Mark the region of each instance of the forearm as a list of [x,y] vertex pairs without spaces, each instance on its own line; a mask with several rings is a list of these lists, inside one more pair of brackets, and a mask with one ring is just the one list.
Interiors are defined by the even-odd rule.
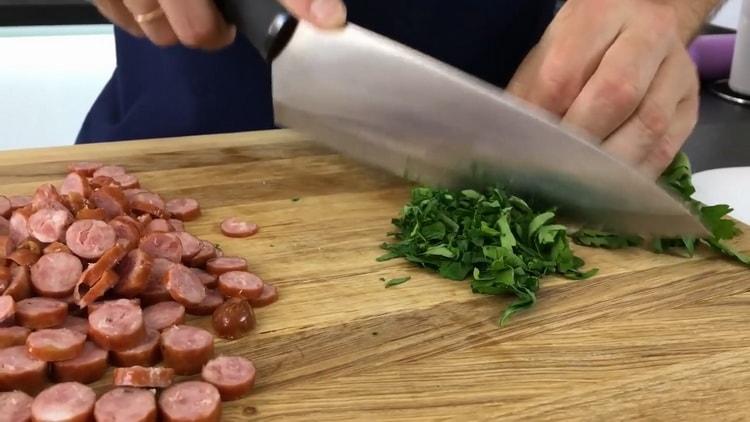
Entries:
[[698,34],[703,24],[725,0],[659,0],[665,3],[672,5],[675,9],[678,20],[680,34],[683,40],[688,43]]

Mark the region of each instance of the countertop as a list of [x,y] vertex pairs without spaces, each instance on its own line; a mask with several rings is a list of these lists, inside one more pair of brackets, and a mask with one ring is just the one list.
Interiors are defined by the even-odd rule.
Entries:
[[[288,130],[264,132],[19,151],[0,153],[0,183],[4,194],[28,194],[40,183],[61,180],[69,161],[94,160],[122,164],[138,175],[143,186],[170,198],[188,196],[202,202],[204,217],[187,225],[190,232],[221,245],[226,254],[247,257],[253,272],[280,288],[280,302],[257,311],[259,326],[250,336],[234,342],[217,341],[217,354],[240,354],[253,359],[259,369],[257,387],[250,397],[224,405],[226,421],[393,420],[424,421],[451,420],[572,420],[621,421],[646,420],[742,420],[750,413],[750,318],[750,270],[704,251],[694,259],[655,254],[639,249],[616,251],[578,249],[590,267],[598,267],[601,274],[588,281],[545,278],[537,306],[501,329],[495,322],[510,299],[473,295],[465,283],[448,281],[400,261],[375,262],[391,222],[409,196],[409,186],[399,179],[357,165]],[[219,234],[218,223],[228,216],[240,216],[258,223],[262,231],[251,239],[228,239]],[[410,282],[386,290],[380,279],[412,275]],[[750,250],[750,234],[738,241],[740,249]],[[108,388],[110,377],[94,385],[100,393]],[[206,318],[191,323],[208,326]]]

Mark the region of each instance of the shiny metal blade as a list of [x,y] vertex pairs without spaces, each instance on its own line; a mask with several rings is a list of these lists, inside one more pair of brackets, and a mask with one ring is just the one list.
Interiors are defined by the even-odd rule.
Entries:
[[560,206],[562,210],[586,223],[624,232],[662,236],[707,235],[706,229],[688,209],[655,183],[628,166],[606,154],[583,136],[562,127],[551,117],[524,104],[502,90],[402,45],[352,24],[342,31],[321,31],[301,22],[290,43],[273,63],[275,118],[280,125],[312,134],[317,140],[350,157],[426,185],[456,188],[478,187],[500,183],[513,191],[539,197]]

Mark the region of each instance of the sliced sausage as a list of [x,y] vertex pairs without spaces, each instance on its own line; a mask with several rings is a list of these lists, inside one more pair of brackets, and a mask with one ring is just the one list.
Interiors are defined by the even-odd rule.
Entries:
[[161,341],[161,350],[163,359],[166,366],[174,369],[176,374],[181,375],[193,375],[199,373],[204,364],[213,357],[214,348],[213,337],[208,331],[199,328],[186,325],[180,325],[171,327],[162,332]]
[[67,209],[63,210],[47,209],[41,209],[30,216],[28,223],[29,234],[42,243],[50,243],[64,239],[66,230],[73,221],[73,216]]
[[114,378],[113,385],[118,386],[145,388],[165,388],[173,384],[175,374],[174,369],[170,368],[132,366],[134,367],[123,367],[114,369],[113,378]]
[[122,192],[119,188],[110,186],[103,186],[91,194],[91,199],[97,208],[103,209],[108,219],[111,219],[117,216],[125,214],[128,212],[128,204],[127,200]]
[[0,389],[5,391],[20,390],[33,395],[41,389],[46,380],[47,365],[44,361],[36,359],[28,353],[26,346],[14,346],[0,350]]
[[107,303],[101,306],[89,315],[89,336],[99,346],[107,350],[123,351],[134,347],[142,342],[145,337],[145,328],[141,308],[125,299]]
[[30,208],[21,208],[14,211],[9,221],[9,237],[13,244],[19,244],[30,237],[29,226],[29,219],[32,213]]
[[15,195],[8,198],[10,201],[12,210],[14,210],[30,206],[32,203],[32,196],[26,195]]
[[173,219],[168,220],[176,232],[184,232],[185,228],[184,224],[181,220]]
[[21,266],[29,266],[33,265],[38,261],[40,257],[39,253],[29,249],[17,249],[7,255],[7,259]]
[[178,383],[163,391],[159,398],[159,407],[165,422],[217,422],[221,420],[221,398],[217,389],[211,384],[199,381],[187,381],[189,382]]
[[32,199],[31,205],[34,212],[44,209],[68,210],[63,204],[63,199],[52,184],[45,184],[38,187]]
[[217,308],[224,303],[224,298],[217,290],[207,289],[206,292],[206,296],[200,304],[196,305],[190,305],[186,307],[187,312],[192,315],[201,316],[205,316],[212,315]]
[[99,162],[91,162],[83,161],[69,164],[67,168],[69,172],[75,172],[87,177],[93,176],[94,172],[100,168],[104,166],[104,164]]
[[185,320],[185,307],[177,302],[168,301],[159,303],[146,307],[143,311],[143,317],[146,328],[161,331],[172,326],[183,324]]
[[213,289],[217,287],[218,281],[218,276],[209,273],[201,269],[197,268],[190,268],[194,273],[200,280],[207,289]]
[[127,173],[126,169],[122,166],[110,165],[103,165],[94,171],[92,175],[93,177],[104,176],[111,178],[115,176],[119,176]]
[[31,408],[33,421],[55,421],[78,422],[87,422],[91,420],[96,399],[96,394],[90,387],[76,382],[67,382],[56,384],[42,391],[34,400]]
[[164,258],[176,263],[180,263],[182,259],[182,246],[180,241],[176,236],[171,233],[150,233],[142,238],[140,242],[140,249],[155,258]]
[[9,218],[11,214],[13,207],[11,201],[8,197],[0,195],[0,216],[4,218]]
[[74,255],[64,252],[43,255],[31,268],[31,282],[36,292],[45,297],[62,298],[68,297],[72,294],[78,280],[81,277],[83,269],[80,259]]
[[66,328],[59,328],[55,329],[43,329],[31,333],[27,339],[26,344],[29,354],[38,359],[47,362],[55,362],[65,360],[73,359],[79,356],[83,350],[84,344],[86,339],[86,335],[80,333]]
[[99,208],[82,208],[76,212],[76,220],[89,220],[106,221],[107,217],[106,213],[103,209]]
[[29,268],[24,266],[15,266],[10,268],[11,278],[10,283],[2,294],[10,296],[17,302],[30,297],[32,293],[31,291],[30,274]]
[[12,274],[10,268],[5,266],[0,266],[0,294],[4,293],[11,281]]
[[170,301],[173,299],[162,282],[162,280],[170,268],[176,264],[168,260],[161,258],[154,258],[146,289],[142,292],[140,296],[145,306],[165,301]]
[[76,192],[71,192],[63,196],[63,203],[68,209],[72,213],[78,215],[79,212],[84,209],[87,209],[89,204],[88,200],[83,196]]
[[137,220],[140,226],[141,233],[145,233],[145,230],[148,225],[153,219],[153,217],[149,214],[143,214],[138,216],[137,217],[136,221]]
[[264,284],[260,278],[253,274],[241,271],[230,271],[219,276],[218,285],[219,291],[226,297],[236,297],[250,300],[259,298],[262,293]]
[[84,308],[104,296],[104,294],[115,286],[119,280],[119,275],[115,272],[111,270],[106,270],[102,275],[99,280],[89,287],[88,284],[80,283],[76,286],[76,290],[74,296],[75,302],[79,308]]
[[253,308],[259,308],[264,307],[270,305],[274,303],[278,300],[278,291],[276,287],[268,284],[264,284],[262,292],[260,296],[254,299],[249,300],[249,302]]
[[[112,303],[123,299],[117,299],[113,300],[101,301],[92,303],[87,307],[89,316],[90,315],[98,309],[102,306],[106,304]],[[135,306],[136,306],[140,307],[141,305],[140,299],[136,298],[132,299],[127,300]]]
[[152,219],[146,226],[144,230],[144,234],[159,232],[164,233],[175,232],[174,228],[168,220],[162,219]]
[[116,239],[116,234],[114,229],[105,222],[97,220],[78,220],[69,227],[65,235],[66,243],[69,249],[79,257],[90,260],[100,258],[104,253],[115,245]]
[[110,177],[106,176],[97,176],[89,179],[90,186],[94,189],[98,189],[103,187],[120,188],[119,184]]
[[73,192],[78,194],[85,198],[89,196],[91,192],[91,189],[88,180],[88,178],[76,172],[72,172],[67,175],[63,181],[60,189],[59,193],[63,195],[67,195]]
[[178,302],[184,305],[198,305],[205,299],[206,293],[205,288],[198,277],[187,267],[178,263],[170,268],[162,281],[173,299]]
[[135,220],[125,216],[119,216],[110,221],[109,224],[114,230],[118,241],[124,241],[127,249],[130,250],[137,248],[140,238],[140,224]]
[[94,417],[97,422],[156,422],[157,418],[157,409],[155,396],[152,392],[137,388],[122,387],[113,389],[102,395],[96,403],[94,409]]
[[16,249],[23,249],[31,251],[35,253],[37,253],[41,254],[42,250],[42,245],[37,241],[32,239],[28,239],[16,245]]
[[191,221],[196,219],[201,216],[201,211],[199,203],[195,199],[189,198],[179,198],[170,200],[166,204],[166,210],[175,218],[184,221]]
[[0,327],[0,349],[16,346],[25,345],[27,338],[31,332],[31,330],[25,327],[15,326],[8,327]]
[[130,208],[134,211],[145,214],[149,214],[157,218],[170,218],[169,214],[166,209],[166,205],[163,199],[157,194],[150,192],[140,192],[132,196],[129,201]]
[[8,325],[14,321],[15,317],[15,303],[14,299],[10,296],[0,296],[0,326],[4,326]]
[[204,367],[201,374],[203,380],[215,386],[221,395],[222,400],[227,401],[237,400],[249,393],[254,385],[256,376],[256,368],[252,362],[242,357],[236,357],[223,356],[210,360]]
[[191,259],[197,255],[201,251],[202,247],[201,241],[197,238],[189,233],[185,232],[176,232],[172,234],[177,237],[180,241],[182,248],[182,262],[187,264],[190,263]]
[[70,249],[64,244],[59,242],[55,242],[48,245],[43,249],[43,253],[46,254],[50,254],[62,252],[69,253],[71,253]]
[[138,248],[128,253],[128,255],[120,262],[116,268],[117,273],[120,275],[120,280],[113,291],[120,296],[131,298],[135,297],[142,293],[146,290],[153,263],[153,259],[147,254]]
[[194,267],[202,267],[206,265],[207,261],[217,256],[217,250],[214,244],[208,241],[202,240],[201,243],[201,249],[190,261],[190,265]]
[[140,184],[137,176],[130,174],[124,174],[120,175],[115,175],[111,177],[115,182],[119,184],[122,189],[130,189],[139,188]]
[[4,217],[0,216],[0,235],[7,236],[11,235],[10,234],[10,223],[8,219]]
[[247,262],[244,258],[238,257],[216,257],[207,261],[206,266],[207,272],[219,276],[225,273],[235,271],[248,271],[248,266]]
[[67,316],[68,308],[68,304],[62,301],[48,298],[35,297],[22,300],[16,303],[16,319],[19,324],[30,329],[42,329],[60,326],[64,323]]
[[87,319],[71,315],[68,315],[65,321],[61,327],[69,329],[80,333],[84,335],[88,335],[89,324]]
[[241,238],[252,236],[256,234],[259,230],[259,228],[257,224],[247,222],[235,217],[226,219],[222,222],[220,228],[223,234],[228,237]]
[[0,393],[0,415],[2,415],[2,420],[10,422],[31,422],[31,406],[33,401],[32,397],[25,393],[20,391],[13,391]]
[[256,321],[253,309],[246,300],[231,298],[218,307],[214,312],[212,318],[212,324],[214,329],[218,336],[226,339],[233,340],[243,336],[255,327]]
[[147,333],[145,339],[138,345],[130,349],[122,351],[110,351],[112,363],[117,366],[123,367],[138,366],[146,366],[148,367],[156,365],[161,359],[161,354],[159,346],[160,340],[160,334],[157,330],[147,329]]
[[0,236],[0,259],[4,259],[2,261],[4,264],[5,262],[4,258],[9,258],[13,252],[15,247],[14,241],[8,236],[2,235],[4,236]]
[[127,255],[128,251],[123,243],[119,242],[107,250],[95,263],[90,265],[82,275],[79,281],[90,286],[102,278],[106,271],[113,270],[116,265]]
[[108,353],[88,340],[85,344],[81,353],[73,359],[55,362],[52,365],[52,377],[57,382],[78,382],[84,384],[89,384],[99,380],[103,377],[108,367]]

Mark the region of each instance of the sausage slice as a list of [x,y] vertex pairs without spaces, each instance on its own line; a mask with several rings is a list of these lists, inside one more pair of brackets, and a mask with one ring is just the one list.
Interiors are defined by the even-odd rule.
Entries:
[[207,261],[206,266],[206,270],[210,273],[219,276],[222,274],[233,271],[248,271],[248,266],[247,262],[244,258],[238,257],[217,257]]
[[187,381],[189,382],[178,383],[163,391],[159,398],[159,405],[164,421],[169,422],[218,422],[221,418],[221,398],[217,389],[212,385],[208,383],[197,381]]
[[11,204],[11,209],[14,210],[26,207],[31,205],[32,201],[32,196],[26,195],[15,195],[8,198]]
[[91,342],[86,342],[79,356],[69,360],[59,361],[52,363],[52,369],[53,379],[57,382],[77,382],[85,384],[89,384],[99,380],[103,377],[108,367],[107,357],[108,353]]
[[34,399],[27,394],[20,391],[12,391],[0,393],[0,415],[2,415],[3,420],[11,422],[26,422],[31,421],[31,406]]
[[118,351],[127,350],[141,343],[146,336],[141,308],[127,300],[123,299],[104,304],[89,315],[89,335],[96,344],[105,349]]
[[67,168],[69,172],[75,172],[87,177],[93,176],[94,172],[100,168],[104,166],[104,164],[99,162],[91,162],[83,161],[69,164]]
[[96,399],[96,394],[90,387],[76,382],[67,382],[54,385],[41,392],[34,400],[31,407],[33,421],[55,421],[78,422],[87,422],[91,420]]
[[182,248],[182,262],[186,264],[190,262],[192,258],[196,256],[202,249],[202,245],[201,241],[194,236],[189,233],[185,232],[174,232],[173,235],[177,237],[180,241]]
[[11,390],[21,390],[27,393],[32,394],[36,393],[44,384],[46,380],[47,364],[43,361],[35,358],[29,354],[25,346],[14,346],[0,350],[0,390],[10,391]]
[[62,183],[59,193],[63,195],[68,195],[71,193],[75,193],[80,195],[84,198],[90,196],[91,190],[88,180],[88,178],[76,172],[72,172],[66,176]]
[[66,230],[74,219],[71,213],[66,209],[62,210],[46,208],[41,209],[30,216],[28,220],[28,226],[29,234],[42,243],[49,243],[61,240],[65,237]]
[[0,349],[8,348],[8,347],[25,345],[27,337],[31,334],[31,330],[25,327],[15,326],[9,327],[0,327]]
[[11,201],[8,197],[0,195],[0,216],[6,219],[10,217],[13,207]]
[[82,274],[83,268],[79,258],[69,253],[62,252],[43,255],[31,268],[31,281],[34,288],[39,294],[46,297],[59,298],[66,298],[72,294],[78,280]]
[[260,297],[262,293],[264,284],[260,278],[253,274],[247,272],[237,271],[230,271],[219,276],[218,285],[219,290],[225,297],[236,297],[251,300]]
[[158,233],[151,233],[143,237],[140,242],[140,249],[155,258],[161,258],[169,260],[175,263],[180,263],[182,259],[182,254],[183,254],[181,242],[176,236],[171,233]]
[[161,331],[172,326],[183,324],[185,320],[185,307],[177,302],[169,301],[159,303],[146,307],[143,311],[144,322],[147,329],[151,329]]
[[81,333],[65,328],[57,329],[44,329],[36,331],[30,334],[26,341],[26,344],[29,354],[38,359],[47,362],[54,362],[73,359],[79,356],[83,350],[84,344],[87,336]]
[[259,308],[263,307],[268,306],[274,303],[278,300],[278,290],[274,285],[264,284],[262,292],[260,296],[254,299],[249,300],[249,302],[253,308]]
[[157,411],[156,400],[152,392],[138,388],[120,387],[112,390],[102,395],[96,403],[94,409],[94,417],[97,422],[155,422],[157,419]]
[[208,331],[195,327],[184,325],[170,327],[162,333],[161,342],[162,355],[166,366],[174,369],[176,374],[181,375],[191,375],[199,373],[202,367],[209,359],[213,357],[214,348],[213,337]]
[[109,186],[102,186],[91,194],[91,199],[97,208],[103,209],[108,219],[111,219],[124,214],[128,213],[128,202],[121,190],[117,187]]
[[212,315],[215,310],[224,303],[224,298],[217,290],[207,289],[206,292],[206,296],[200,304],[186,306],[187,312],[192,315],[203,316]]
[[84,335],[88,335],[88,329],[89,325],[87,319],[71,315],[68,315],[64,323],[63,322],[62,328],[67,328],[74,331],[78,332]]
[[222,222],[220,228],[223,234],[228,237],[239,238],[249,237],[255,235],[259,230],[259,226],[256,224],[244,221],[236,217],[226,219]]
[[62,301],[48,298],[35,297],[22,300],[16,303],[16,319],[19,324],[30,329],[42,329],[56,327],[62,325],[65,321],[68,311],[68,304]]
[[199,268],[190,268],[196,275],[207,289],[213,289],[217,287],[218,281],[218,276],[209,273]]
[[133,366],[125,368],[115,368],[113,375],[113,385],[118,386],[145,388],[164,388],[169,387],[173,383],[175,375],[175,371],[171,368]]
[[216,387],[224,401],[230,401],[238,399],[248,394],[254,385],[256,376],[256,368],[252,362],[242,357],[236,357],[222,356],[211,360],[204,367],[201,373],[202,379]]
[[201,249],[190,261],[190,265],[194,267],[202,267],[206,265],[207,261],[217,256],[217,250],[214,244],[208,241],[202,240],[201,243]]
[[116,234],[114,229],[104,221],[96,220],[78,220],[69,227],[65,237],[68,248],[79,257],[91,260],[99,258],[108,250],[115,245],[116,238]]
[[14,211],[9,221],[9,238],[12,245],[19,244],[30,237],[29,226],[29,219],[32,214],[30,207],[21,208]]
[[179,264],[171,267],[164,277],[162,281],[173,299],[178,302],[184,305],[198,305],[206,298],[206,290],[198,277],[188,268]]
[[70,249],[64,244],[59,242],[55,242],[48,245],[43,249],[43,253],[46,254],[58,253],[60,252],[71,253]]
[[130,208],[133,210],[138,212],[152,215],[157,218],[169,218],[169,214],[166,209],[166,205],[163,199],[157,194],[150,192],[140,192],[140,193],[133,194],[129,200]]
[[173,226],[168,220],[162,219],[152,219],[146,226],[144,230],[144,234],[152,233],[157,232],[167,233],[175,231]]
[[117,366],[123,367],[138,366],[145,366],[149,367],[155,365],[160,361],[161,355],[159,347],[160,338],[160,334],[157,330],[147,329],[146,338],[138,345],[130,349],[122,351],[112,351],[111,354],[112,363]]
[[5,326],[9,325],[14,321],[15,311],[15,303],[14,299],[10,296],[0,296],[0,326]]
[[243,336],[255,327],[256,321],[253,309],[246,300],[231,298],[216,309],[213,314],[212,319],[212,324],[215,331],[220,337],[231,340],[239,338]]
[[144,292],[147,286],[153,263],[153,259],[140,249],[136,249],[129,252],[127,256],[118,264],[116,271],[120,276],[120,280],[114,289],[115,293],[121,296],[130,298],[135,297]]
[[201,214],[200,204],[195,199],[189,198],[178,198],[170,200],[166,204],[166,210],[175,218],[184,221],[191,221],[197,219]]
[[135,249],[138,245],[140,238],[140,224],[132,218],[125,216],[120,216],[111,220],[109,224],[114,230],[117,238],[119,242],[124,242],[128,250]]
[[16,266],[10,268],[11,278],[10,283],[2,294],[10,296],[17,302],[30,297],[32,292],[31,293],[30,273],[29,268],[24,266]]

